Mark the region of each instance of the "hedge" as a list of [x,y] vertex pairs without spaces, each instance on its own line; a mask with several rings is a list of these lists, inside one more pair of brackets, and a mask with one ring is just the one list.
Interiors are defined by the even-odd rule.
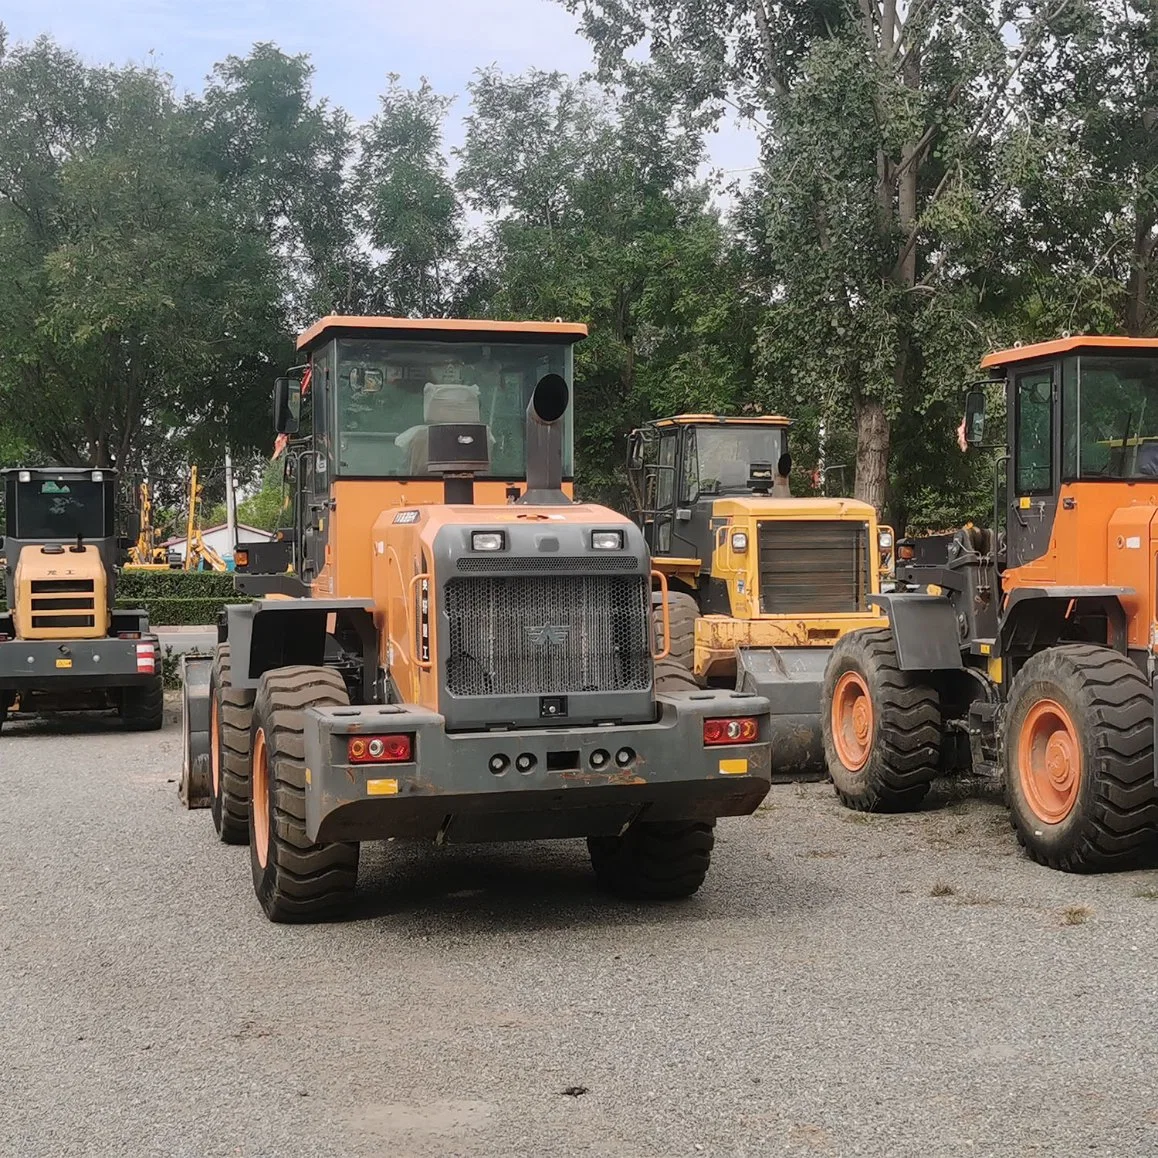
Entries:
[[234,589],[234,574],[224,572],[167,570],[163,571],[124,571],[117,576],[116,607],[124,609],[145,608],[151,626],[211,625],[215,623],[224,604],[248,602],[250,598]]

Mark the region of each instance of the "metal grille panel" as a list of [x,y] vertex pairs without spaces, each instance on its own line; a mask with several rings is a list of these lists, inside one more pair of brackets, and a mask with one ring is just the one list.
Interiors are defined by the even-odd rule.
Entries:
[[544,695],[647,690],[651,680],[649,618],[650,584],[647,576],[584,575],[580,576],[540,575],[450,579],[444,595],[449,627],[447,686],[452,695]]
[[758,529],[761,613],[766,614],[834,614],[860,612],[866,609],[866,597],[870,590],[868,536],[867,524],[848,521],[787,520],[760,522]]
[[635,571],[640,564],[634,556],[619,554],[568,556],[537,555],[533,556],[512,556],[501,553],[491,555],[478,555],[459,557],[456,566],[459,571],[470,573],[485,572],[528,572],[539,573],[564,570],[595,571]]

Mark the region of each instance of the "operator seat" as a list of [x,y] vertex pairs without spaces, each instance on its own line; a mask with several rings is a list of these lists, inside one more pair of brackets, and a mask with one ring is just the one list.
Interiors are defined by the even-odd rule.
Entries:
[[[396,445],[408,452],[408,475],[413,476],[429,473],[429,426],[448,423],[480,424],[479,389],[477,385],[444,384],[426,383],[424,387],[423,416],[425,424],[412,427],[398,435],[395,441]],[[493,444],[493,440],[488,429],[488,442]]]

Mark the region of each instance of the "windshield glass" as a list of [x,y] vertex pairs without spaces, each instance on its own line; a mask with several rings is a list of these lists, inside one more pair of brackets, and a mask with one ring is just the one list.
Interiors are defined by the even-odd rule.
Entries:
[[18,484],[16,499],[16,538],[28,541],[75,539],[80,534],[85,540],[105,537],[105,489],[103,484],[85,479],[71,479],[66,481],[39,480]]
[[1065,449],[1065,475],[1070,478],[1103,479],[1158,478],[1158,358],[1131,356],[1083,356],[1068,360],[1063,369],[1063,437]]
[[748,492],[752,463],[762,463],[775,469],[784,450],[785,430],[771,426],[750,426],[722,425],[718,427],[700,427],[696,429],[693,461],[689,465],[690,482],[698,479],[700,495]]
[[[405,477],[428,474],[428,427],[440,423],[482,423],[488,427],[490,468],[478,477],[524,479],[526,464],[525,435],[527,406],[537,382],[548,373],[560,374],[572,387],[572,350],[569,345],[500,342],[406,341],[375,339],[350,339],[337,342],[337,473],[344,476]],[[572,406],[564,419],[564,478],[572,478]]]

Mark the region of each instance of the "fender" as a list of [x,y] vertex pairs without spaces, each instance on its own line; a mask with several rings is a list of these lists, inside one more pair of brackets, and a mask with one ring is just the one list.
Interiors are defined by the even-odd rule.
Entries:
[[369,600],[350,599],[283,598],[256,601],[248,604],[229,604],[225,609],[225,637],[231,645],[233,686],[240,690],[256,690],[262,674],[276,668],[297,665],[322,666],[326,660],[327,622],[331,615],[337,615],[340,627],[357,634],[361,647],[363,667],[363,694],[367,702],[373,702],[378,663],[378,637],[373,617],[374,604]]
[[1061,637],[1067,610],[1072,600],[1083,609],[1105,614],[1107,622],[1106,646],[1127,655],[1127,618],[1121,599],[1137,594],[1133,588],[1101,586],[1059,586],[1035,588],[1017,587],[1007,596],[1000,620],[1001,652],[1008,652],[1011,648],[1037,650],[1047,640],[1055,641]]
[[949,600],[941,596],[913,593],[868,594],[867,603],[878,607],[887,615],[897,651],[898,666],[903,670],[914,671],[960,670],[963,666],[957,616]]

